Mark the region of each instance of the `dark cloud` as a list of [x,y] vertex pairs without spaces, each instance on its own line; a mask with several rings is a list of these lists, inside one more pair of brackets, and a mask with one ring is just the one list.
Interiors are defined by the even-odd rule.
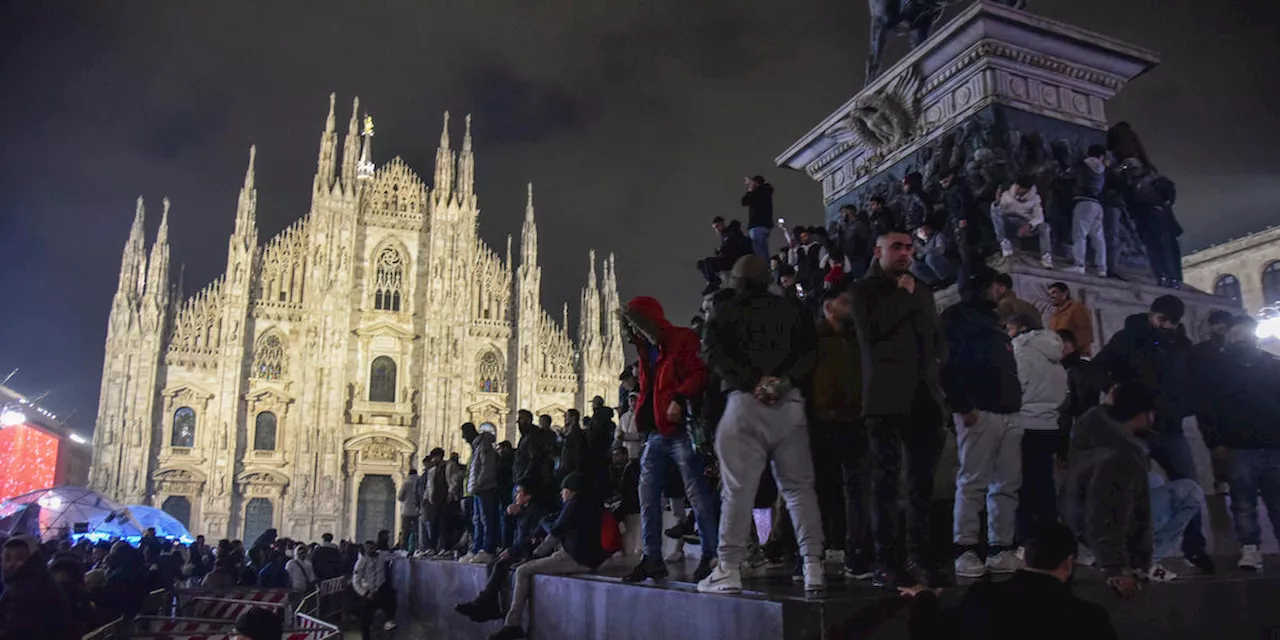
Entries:
[[[264,239],[305,214],[328,93],[338,92],[340,128],[344,128],[354,94],[379,123],[374,156],[382,163],[399,154],[429,180],[443,110],[453,111],[457,143],[462,113],[473,111],[482,235],[495,248],[520,229],[526,181],[535,182],[546,305],[556,317],[564,300],[576,306],[590,248],[617,252],[622,295],[655,294],[677,319],[692,315],[700,288],[692,264],[715,242],[706,223],[712,215],[739,216],[740,177],[763,172],[778,188],[777,209],[791,221],[818,222],[820,189],[805,176],[772,167],[772,159],[860,87],[868,29],[865,3],[854,0],[724,0],[621,2],[474,0],[467,2],[174,2],[123,0],[109,3],[0,2],[0,267],[7,311],[0,332],[0,374],[21,366],[15,385],[36,393],[52,388],[51,403],[90,425],[96,404],[106,319],[135,197],[147,195],[153,235],[162,196],[170,196],[174,266],[185,263],[188,293],[221,273],[249,144],[258,145],[259,226]],[[1157,164],[1178,182],[1185,247],[1194,248],[1274,222],[1280,199],[1280,95],[1274,82],[1280,3],[1264,2],[1036,0],[1032,11],[1162,52],[1163,65],[1130,85],[1108,105],[1110,117],[1132,121]],[[906,49],[900,38],[889,47],[891,59]]]

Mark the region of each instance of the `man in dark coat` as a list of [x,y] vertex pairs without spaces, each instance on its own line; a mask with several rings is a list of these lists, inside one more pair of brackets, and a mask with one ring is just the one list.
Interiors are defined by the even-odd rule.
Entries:
[[1110,382],[1106,373],[1092,361],[1084,358],[1078,348],[1075,334],[1068,329],[1061,329],[1056,332],[1062,341],[1065,353],[1061,362],[1068,375],[1068,389],[1067,396],[1058,412],[1058,421],[1060,436],[1058,455],[1063,462],[1067,459],[1069,440],[1071,430],[1076,421],[1088,411],[1099,404],[1102,396],[1109,388]]
[[740,222],[736,220],[726,222],[723,217],[717,216],[713,219],[712,226],[720,236],[720,241],[714,256],[708,257],[698,261],[697,266],[709,284],[703,294],[710,294],[722,285],[720,273],[731,269],[738,258],[753,252],[751,241],[742,231]]
[[871,262],[874,240],[870,222],[865,213],[859,213],[853,205],[847,204],[840,207],[838,216],[829,224],[829,231],[831,238],[849,262],[850,270],[846,277],[858,280],[864,276]]
[[758,175],[744,180],[747,187],[747,191],[742,198],[741,204],[748,208],[748,231],[754,253],[768,261],[769,255],[769,236],[773,226],[773,204],[772,197],[774,189],[762,176]]
[[875,260],[864,279],[850,286],[863,373],[862,413],[871,442],[873,498],[873,523],[878,568],[872,581],[882,586],[888,582],[911,580],[902,569],[897,530],[899,482],[905,448],[908,473],[908,491],[911,517],[906,539],[911,562],[928,574],[935,559],[927,558],[930,506],[934,477],[943,441],[941,425],[944,415],[939,379],[940,361],[946,352],[932,291],[917,282],[910,272],[913,250],[912,238],[904,231],[888,231],[877,238]]
[[541,426],[534,423],[532,413],[522,409],[517,413],[517,426],[520,436],[517,446],[513,468],[515,484],[523,486],[531,493],[541,506],[547,507],[554,502],[554,457],[555,438],[554,433],[549,430],[550,419],[544,420]]
[[3,543],[2,564],[4,591],[0,598],[0,640],[29,640],[34,639],[67,640],[72,630],[66,598],[48,571],[41,556],[34,554],[31,544],[22,537],[14,537]]
[[[1198,475],[1190,446],[1185,437],[1182,423],[1184,418],[1192,413],[1193,406],[1189,399],[1189,380],[1188,359],[1192,346],[1181,323],[1185,308],[1184,303],[1176,296],[1166,295],[1153,300],[1148,313],[1129,315],[1123,328],[1114,335],[1093,361],[1116,383],[1138,382],[1155,391],[1155,426],[1147,441],[1151,457],[1168,473],[1170,480],[1188,479],[1196,480]],[[1204,573],[1213,573],[1214,565],[1206,550],[1206,541],[1202,528],[1202,517],[1198,513],[1186,530],[1181,547],[1186,559]]]

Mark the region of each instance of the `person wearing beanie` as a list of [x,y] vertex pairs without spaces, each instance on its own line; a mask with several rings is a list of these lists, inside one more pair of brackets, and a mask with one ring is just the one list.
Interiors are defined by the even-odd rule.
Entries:
[[512,577],[512,591],[511,604],[506,616],[504,627],[491,636],[489,640],[509,640],[527,637],[523,625],[523,617],[535,575],[570,575],[594,571],[604,559],[601,543],[601,510],[582,498],[587,480],[583,472],[575,471],[565,476],[561,482],[561,497],[563,505],[559,515],[547,531],[547,537],[532,554],[534,559],[519,565]]
[[[1198,475],[1191,447],[1184,433],[1183,420],[1194,412],[1195,404],[1191,399],[1189,360],[1192,345],[1181,322],[1185,312],[1185,304],[1175,295],[1163,295],[1152,301],[1148,312],[1128,316],[1122,329],[1113,335],[1093,361],[1116,383],[1137,382],[1154,391],[1155,422],[1146,440],[1152,458],[1168,475],[1171,480],[1197,479]],[[1204,573],[1213,573],[1214,564],[1207,552],[1201,514],[1197,512],[1183,538],[1182,549],[1187,561]]]
[[719,306],[708,321],[703,354],[708,366],[729,390],[727,404],[716,431],[715,448],[719,460],[722,485],[722,516],[720,524],[719,562],[714,571],[697,584],[700,592],[735,593],[742,591],[740,566],[745,556],[755,497],[763,471],[770,465],[793,520],[803,562],[804,583],[807,591],[824,589],[822,523],[815,491],[804,398],[798,386],[813,373],[818,339],[812,319],[799,303],[769,293],[768,265],[760,257],[753,255],[741,258],[733,269],[734,296]]
[[639,356],[638,397],[632,406],[638,431],[646,438],[641,460],[640,496],[644,557],[631,573],[623,578],[624,582],[638,582],[651,578],[666,578],[667,570],[662,558],[662,496],[670,465],[676,467],[695,513],[702,546],[702,560],[695,575],[699,579],[709,574],[718,544],[716,505],[704,474],[704,462],[696,450],[686,424],[689,400],[703,393],[707,378],[706,366],[699,355],[700,339],[691,329],[675,326],[667,319],[660,303],[653,298],[641,296],[633,299],[618,312],[624,328]]

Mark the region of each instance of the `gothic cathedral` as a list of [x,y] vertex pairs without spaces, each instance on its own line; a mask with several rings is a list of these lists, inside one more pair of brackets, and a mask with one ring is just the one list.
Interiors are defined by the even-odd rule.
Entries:
[[452,149],[446,113],[431,188],[398,158],[378,168],[372,161],[372,121],[358,127],[356,98],[339,160],[332,95],[314,180],[310,212],[263,245],[258,244],[252,147],[223,275],[186,300],[170,283],[167,199],[155,242],[146,254],[143,203],[139,198],[109,319],[90,486],[124,504],[152,504],[176,516],[194,534],[250,540],[269,526],[297,539],[316,540],[324,532],[365,541],[397,520],[395,493],[410,469],[435,446],[469,457],[458,428],[465,421],[510,437],[518,408],[552,415],[559,425],[569,408],[583,409],[595,395],[616,401],[617,376],[624,366],[621,329],[612,312],[619,303],[612,255],[598,267],[592,250],[576,340],[568,335],[568,304],[557,321],[541,307],[538,244],[531,184],[521,236],[520,265],[514,265],[510,234],[502,257],[479,239],[470,116],[459,152]]

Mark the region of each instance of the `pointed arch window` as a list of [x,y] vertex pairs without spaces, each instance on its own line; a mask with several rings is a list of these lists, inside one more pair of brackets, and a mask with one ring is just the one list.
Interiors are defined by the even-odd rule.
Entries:
[[273,380],[280,379],[284,373],[285,363],[285,350],[283,341],[276,333],[271,333],[262,338],[255,352],[253,371],[253,376],[260,379]]
[[374,306],[375,310],[400,311],[402,298],[404,297],[404,261],[400,252],[393,248],[388,247],[381,250],[376,259],[374,285]]
[[277,418],[273,412],[262,412],[257,415],[255,420],[254,443],[254,451],[274,451],[276,448]]
[[191,407],[180,407],[174,413],[171,437],[171,447],[190,448],[194,446],[196,426],[196,413]]
[[369,397],[369,402],[396,402],[396,383],[397,369],[395,361],[387,356],[380,356],[372,362],[370,370]]
[[477,365],[478,391],[486,393],[502,393],[505,389],[505,372],[499,357],[492,351],[487,351],[481,355]]

